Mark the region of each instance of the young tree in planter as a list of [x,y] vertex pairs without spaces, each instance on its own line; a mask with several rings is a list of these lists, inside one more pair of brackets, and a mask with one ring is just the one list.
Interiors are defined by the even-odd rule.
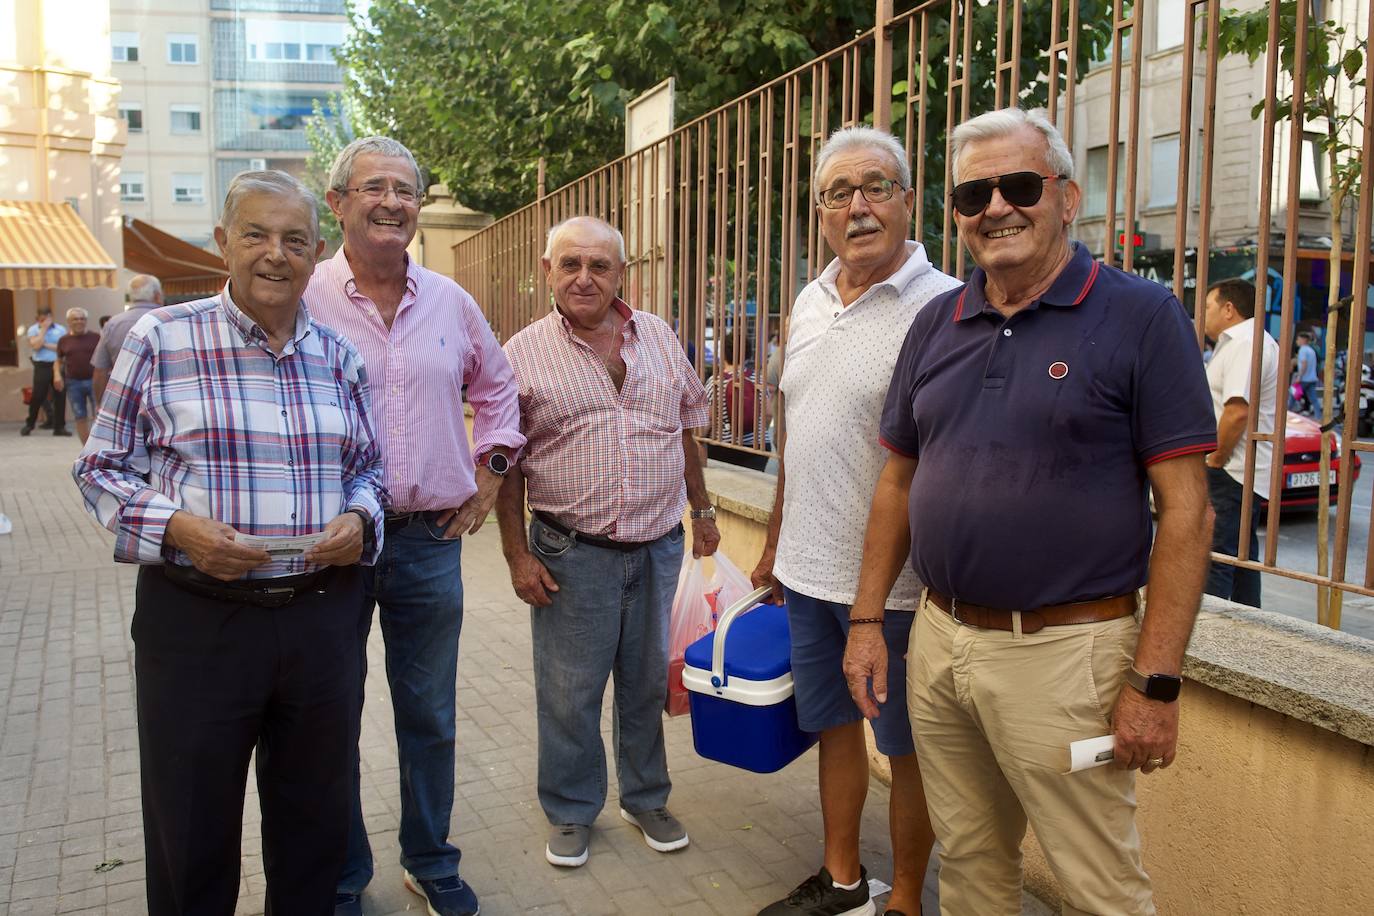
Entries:
[[[1280,120],[1292,120],[1296,108],[1302,125],[1312,124],[1323,130],[1315,145],[1325,160],[1329,189],[1328,208],[1331,247],[1329,263],[1328,317],[1322,399],[1322,428],[1332,425],[1335,360],[1338,342],[1341,260],[1345,240],[1341,219],[1348,200],[1359,190],[1363,161],[1360,140],[1364,126],[1360,116],[1367,87],[1368,36],[1361,37],[1351,28],[1317,14],[1328,5],[1311,0],[1281,0],[1277,3],[1279,64],[1283,73],[1296,74],[1300,18],[1304,26],[1306,74],[1301,86],[1291,79],[1288,94],[1275,100],[1275,113]],[[1221,54],[1245,54],[1252,64],[1269,52],[1270,9],[1268,5],[1252,11],[1225,10],[1219,24],[1218,49]],[[1318,575],[1328,575],[1330,439],[1324,434],[1321,440],[1317,547]],[[1340,627],[1341,591],[1318,588],[1317,622],[1336,628]],[[1347,372],[1358,378],[1363,356],[1362,341],[1347,341]],[[1262,101],[1252,108],[1252,118],[1262,119],[1266,102]],[[1363,308],[1363,291],[1352,291],[1352,298]],[[1356,252],[1356,257],[1368,257],[1368,252]],[[1296,244],[1296,239],[1285,239],[1285,244]]]

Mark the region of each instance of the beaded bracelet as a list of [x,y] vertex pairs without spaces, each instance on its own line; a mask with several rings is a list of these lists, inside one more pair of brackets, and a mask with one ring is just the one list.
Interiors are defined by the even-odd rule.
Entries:
[[877,617],[869,617],[867,618],[853,618],[848,621],[850,625],[869,624],[883,624],[883,618]]

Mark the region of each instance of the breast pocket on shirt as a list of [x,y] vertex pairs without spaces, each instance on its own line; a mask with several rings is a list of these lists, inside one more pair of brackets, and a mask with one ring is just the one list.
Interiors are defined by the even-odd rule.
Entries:
[[644,376],[633,388],[631,394],[634,416],[639,424],[656,432],[675,433],[681,429],[681,387],[672,375],[657,373]]

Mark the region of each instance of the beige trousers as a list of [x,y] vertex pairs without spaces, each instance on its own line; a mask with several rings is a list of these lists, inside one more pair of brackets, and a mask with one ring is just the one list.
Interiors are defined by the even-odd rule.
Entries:
[[1134,772],[1104,766],[1069,774],[1069,742],[1111,733],[1108,719],[1134,653],[1139,623],[1131,616],[1100,623],[1047,627],[1032,635],[963,626],[928,601],[919,609],[908,656],[909,709],[932,823],[941,847],[940,896],[943,916],[1018,916],[1021,912],[1021,845],[1028,819],[1064,892],[1064,913],[1112,916],[1152,916],[1155,912],[1149,880],[1143,868],[1135,823]]

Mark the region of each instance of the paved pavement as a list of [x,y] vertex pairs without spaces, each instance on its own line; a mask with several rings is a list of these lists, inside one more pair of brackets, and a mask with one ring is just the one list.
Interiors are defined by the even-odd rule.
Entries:
[[[131,640],[134,569],[111,562],[111,536],[86,516],[69,475],[77,440],[17,436],[17,424],[0,424],[0,507],[15,527],[0,543],[0,914],[144,913],[142,844]],[[577,870],[554,869],[542,858],[547,824],[535,800],[535,727],[528,614],[509,587],[493,523],[465,551],[466,610],[458,682],[458,764],[452,834],[463,850],[462,873],[480,894],[485,914],[749,914],[782,895],[819,865],[822,825],[817,799],[815,750],[775,776],[759,776],[697,758],[686,718],[668,721],[667,742],[675,789],[670,803],[693,837],[690,848],[667,856],[648,850],[635,830],[618,818],[614,791],[593,835],[589,865]],[[417,913],[418,898],[402,888],[395,833],[399,808],[396,758],[385,679],[374,675],[369,683],[363,730],[363,801],[379,870],[363,901],[368,914]],[[240,914],[262,913],[264,890],[256,799],[250,782],[245,813]],[[873,782],[864,821],[864,858],[872,876],[890,881],[886,836],[887,789]],[[372,672],[383,671],[381,636],[375,626],[370,647]],[[926,912],[938,911],[932,882],[927,882]],[[1026,913],[1049,912],[1028,897]]]

